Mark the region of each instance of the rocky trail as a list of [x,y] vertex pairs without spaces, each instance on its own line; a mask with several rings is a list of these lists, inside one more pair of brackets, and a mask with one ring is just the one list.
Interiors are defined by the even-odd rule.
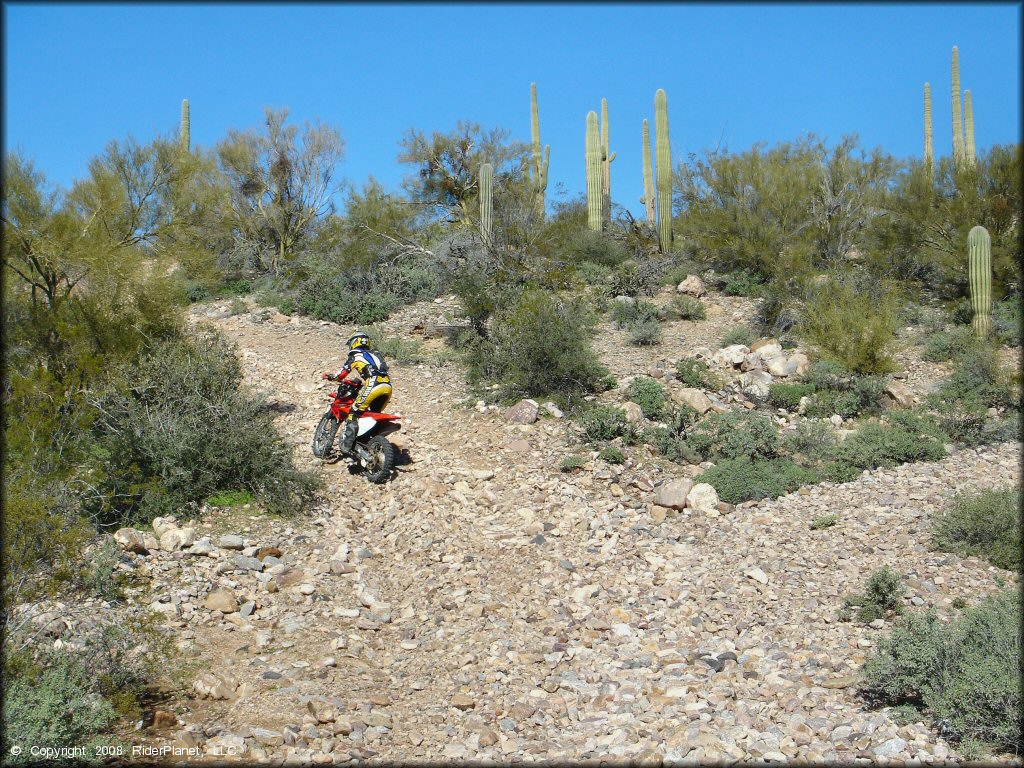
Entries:
[[[639,759],[657,762],[729,760],[945,760],[956,752],[925,724],[897,725],[885,711],[864,711],[854,691],[855,672],[889,626],[838,622],[842,597],[861,590],[870,571],[887,564],[906,576],[908,610],[931,606],[948,618],[954,597],[974,601],[1013,576],[978,560],[928,551],[931,512],[956,491],[1019,483],[1019,443],[958,452],[941,461],[872,472],[847,485],[821,484],[769,501],[703,510],[652,507],[657,485],[684,472],[643,454],[621,466],[607,465],[574,440],[566,421],[546,412],[533,424],[509,424],[499,409],[474,407],[454,365],[393,363],[396,394],[388,410],[402,414],[404,427],[395,440],[409,456],[390,483],[376,487],[341,464],[320,465],[307,447],[329,392],[319,373],[337,367],[349,328],[254,311],[233,316],[208,305],[195,312],[236,342],[251,386],[268,393],[280,426],[303,464],[319,467],[327,488],[324,505],[296,518],[276,519],[255,509],[208,510],[194,526],[198,547],[134,557],[136,571],[149,577],[148,600],[168,617],[187,660],[192,689],[146,733],[149,742],[196,747],[209,759],[325,764],[359,761]],[[662,347],[626,350],[607,329],[597,347],[619,376],[641,355],[648,366],[683,344],[713,344],[711,325],[678,321]],[[403,335],[442,320],[445,303],[413,307],[392,324]],[[723,299],[719,337],[749,309],[749,301]],[[559,472],[560,459],[575,451],[591,458],[576,474]],[[839,517],[837,526],[812,532],[808,521],[829,512]]]

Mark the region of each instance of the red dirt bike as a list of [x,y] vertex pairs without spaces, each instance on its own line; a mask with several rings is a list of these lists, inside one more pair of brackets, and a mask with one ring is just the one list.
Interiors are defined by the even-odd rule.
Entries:
[[335,444],[339,427],[350,412],[358,387],[342,381],[335,393],[328,395],[331,402],[329,410],[324,414],[316,428],[312,444],[312,453],[318,458],[328,461],[337,461],[344,457],[364,468],[369,481],[376,484],[384,483],[392,473],[395,463],[395,449],[386,436],[400,430],[399,415],[366,411],[358,419],[356,440],[351,453],[342,453],[340,445]]

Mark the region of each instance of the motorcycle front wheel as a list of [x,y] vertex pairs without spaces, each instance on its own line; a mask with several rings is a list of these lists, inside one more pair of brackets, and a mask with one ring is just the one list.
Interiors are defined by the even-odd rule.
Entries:
[[315,430],[312,446],[312,451],[315,457],[323,459],[327,457],[331,454],[334,442],[339,426],[339,421],[329,410],[321,419]]
[[367,479],[374,484],[380,484],[385,482],[391,474],[394,467],[395,455],[393,445],[383,436],[378,435],[370,439],[366,447],[369,457],[365,467],[367,474]]

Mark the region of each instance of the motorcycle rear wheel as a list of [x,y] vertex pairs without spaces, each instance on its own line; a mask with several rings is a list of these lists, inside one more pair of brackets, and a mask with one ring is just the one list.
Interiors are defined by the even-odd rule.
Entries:
[[333,450],[334,442],[340,423],[329,410],[321,419],[315,430],[312,446],[312,451],[315,457],[323,459],[329,457]]
[[370,439],[367,444],[367,448],[370,458],[366,465],[367,478],[372,484],[383,484],[390,476],[394,467],[395,457],[394,446],[383,436],[378,435]]

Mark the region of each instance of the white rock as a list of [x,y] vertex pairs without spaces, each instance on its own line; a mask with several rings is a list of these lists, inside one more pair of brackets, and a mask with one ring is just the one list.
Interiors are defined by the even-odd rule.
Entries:
[[698,483],[692,487],[686,498],[686,504],[689,508],[704,512],[708,512],[717,511],[718,507],[719,499],[717,492],[711,484],[703,483]]
[[682,388],[677,390],[673,390],[671,394],[672,399],[678,404],[684,404],[696,410],[702,415],[712,409],[712,402],[702,390],[694,388]]
[[634,424],[643,423],[644,417],[642,410],[638,404],[630,401],[619,406],[625,413],[627,422]]
[[688,495],[693,486],[693,481],[686,478],[677,478],[661,484],[655,489],[654,504],[678,510],[685,508]]
[[745,573],[746,576],[762,584],[767,585],[769,581],[768,577],[760,567],[755,567],[747,570]]
[[676,289],[678,293],[699,297],[705,295],[706,289],[703,281],[698,275],[688,275],[683,281],[679,283]]

